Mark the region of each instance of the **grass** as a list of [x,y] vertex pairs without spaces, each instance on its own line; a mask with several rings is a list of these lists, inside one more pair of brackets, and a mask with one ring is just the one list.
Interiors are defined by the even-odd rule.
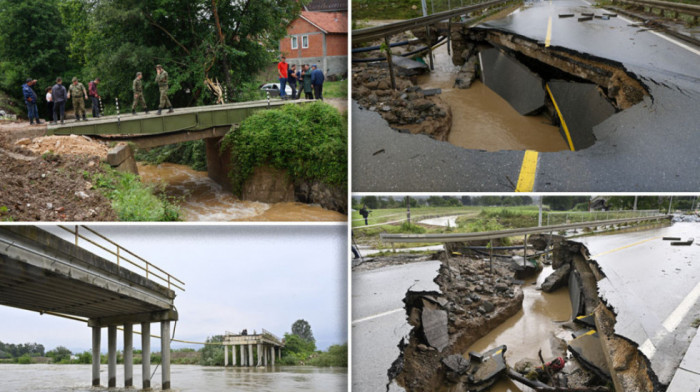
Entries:
[[346,99],[348,96],[348,80],[338,80],[340,81],[328,82],[323,83],[323,94],[322,94],[324,98],[342,98]]
[[[179,209],[172,199],[162,194],[159,190],[152,186],[143,184],[137,175],[119,172],[104,164],[104,173],[95,174],[91,179],[96,189],[100,190],[111,202],[113,208],[121,221],[179,221]],[[83,176],[89,176],[86,172]]]

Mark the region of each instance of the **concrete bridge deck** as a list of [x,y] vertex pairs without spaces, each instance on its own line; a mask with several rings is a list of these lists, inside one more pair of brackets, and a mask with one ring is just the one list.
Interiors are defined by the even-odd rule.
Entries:
[[248,334],[246,330],[239,334],[235,334],[227,332],[222,343],[224,348],[224,362],[225,366],[229,366],[229,347],[231,347],[232,366],[237,366],[238,363],[236,355],[238,350],[240,353],[240,367],[251,366],[268,366],[268,363],[274,366],[276,353],[278,358],[281,358],[281,350],[284,346],[284,342],[272,333],[264,329],[261,333]]
[[[116,387],[116,332],[118,326],[124,326],[124,347],[125,387],[133,386],[133,324],[140,323],[142,333],[144,388],[150,388],[150,323],[161,322],[161,336],[170,337],[170,322],[178,320],[178,314],[174,305],[175,291],[124,267],[125,259],[122,257],[122,265],[109,261],[82,248],[34,226],[0,226],[0,304],[42,313],[73,318],[84,318],[92,329],[93,347],[93,386],[100,386],[99,362],[100,358],[101,328],[108,327],[108,387]],[[163,389],[170,389],[170,340],[164,337],[161,341]],[[151,277],[157,276],[158,268],[147,262],[145,270],[151,269]],[[178,280],[165,272],[167,282]]]

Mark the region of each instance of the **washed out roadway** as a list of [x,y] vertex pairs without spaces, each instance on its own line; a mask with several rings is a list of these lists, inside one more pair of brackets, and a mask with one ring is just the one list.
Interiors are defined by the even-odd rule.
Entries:
[[[596,19],[581,23],[574,18],[558,18],[558,14],[592,12],[601,15],[605,10],[593,7],[584,0],[535,1],[519,11],[501,19],[481,24],[479,28],[503,31],[537,42],[544,48],[547,41],[552,49],[562,49],[622,64],[628,72],[635,75],[648,88],[651,95],[636,105],[616,114],[593,128],[597,141],[592,147],[578,151],[547,152],[531,154],[524,162],[524,151],[508,151],[488,152],[461,148],[420,135],[401,134],[391,129],[378,114],[361,109],[353,102],[353,192],[391,191],[513,191],[520,180],[531,184],[531,191],[697,191],[700,187],[700,176],[694,174],[700,169],[700,155],[697,150],[700,140],[698,107],[700,103],[700,50],[657,33],[630,25],[630,21],[620,16],[608,20]],[[520,178],[524,167],[532,171],[528,178]]]

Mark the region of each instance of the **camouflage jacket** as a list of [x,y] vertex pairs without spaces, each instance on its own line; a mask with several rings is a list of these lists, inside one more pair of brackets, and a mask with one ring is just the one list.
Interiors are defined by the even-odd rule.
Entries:
[[168,73],[164,70],[159,74],[157,75],[155,80],[160,88],[167,88],[168,86]]
[[87,91],[83,84],[79,82],[76,84],[71,84],[69,87],[69,92],[71,96],[72,99],[80,98],[84,98],[87,92]]
[[136,94],[140,94],[143,92],[142,81],[141,79],[137,78],[133,80],[133,92]]

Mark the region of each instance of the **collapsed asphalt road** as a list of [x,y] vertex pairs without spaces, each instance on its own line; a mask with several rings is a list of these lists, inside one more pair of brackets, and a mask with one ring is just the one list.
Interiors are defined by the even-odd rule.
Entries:
[[528,170],[534,177],[532,191],[696,191],[700,186],[700,177],[689,174],[700,168],[700,158],[694,149],[700,142],[697,108],[700,98],[700,51],[651,31],[630,25],[630,21],[620,17],[579,22],[574,18],[559,18],[558,14],[590,12],[601,14],[605,12],[581,0],[563,0],[547,2],[536,2],[507,17],[479,25],[478,29],[509,34],[538,44],[543,48],[548,42],[550,51],[559,51],[607,61],[622,67],[646,87],[649,94],[639,103],[608,118],[593,128],[596,143],[582,150],[529,154],[524,164],[525,151],[508,151],[488,152],[461,148],[420,135],[400,134],[390,128],[378,114],[361,109],[353,102],[353,192],[387,191],[513,191],[520,176]]

